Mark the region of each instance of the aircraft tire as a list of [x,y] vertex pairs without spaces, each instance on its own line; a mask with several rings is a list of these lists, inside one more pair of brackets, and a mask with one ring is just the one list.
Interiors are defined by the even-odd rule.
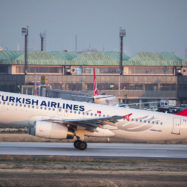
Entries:
[[85,141],[77,140],[74,142],[74,147],[77,149],[81,150],[85,150],[87,147],[87,143]]
[[85,150],[87,147],[87,143],[85,141],[81,141],[79,145],[79,149],[81,150]]
[[80,145],[81,140],[80,142],[80,140],[76,140],[74,143],[74,147],[77,149],[79,149]]

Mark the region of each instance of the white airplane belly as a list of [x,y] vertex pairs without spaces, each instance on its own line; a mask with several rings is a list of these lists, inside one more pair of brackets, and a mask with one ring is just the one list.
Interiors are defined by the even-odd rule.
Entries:
[[180,123],[181,121],[179,120],[173,119],[177,117],[170,117],[172,118],[168,118],[167,121],[162,121],[164,122],[156,124],[148,123],[137,123],[129,121],[130,122],[125,121],[127,122],[117,123],[116,125],[117,129],[115,130],[114,128],[113,132],[115,132],[116,136],[120,137],[121,138],[133,140],[164,140],[179,139],[183,139],[187,138],[187,124],[185,125]]
[[158,140],[165,139],[166,137],[165,133],[166,134],[167,133],[159,132],[155,132],[147,130],[148,131],[142,132],[129,132],[121,130],[117,130],[116,132],[115,130],[115,135],[118,137],[131,140]]

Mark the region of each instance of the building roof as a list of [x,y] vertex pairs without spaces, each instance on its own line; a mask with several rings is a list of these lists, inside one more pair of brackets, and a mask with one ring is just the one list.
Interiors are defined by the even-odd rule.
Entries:
[[187,58],[182,61],[182,66],[187,66]]
[[182,62],[182,59],[181,59],[172,53],[158,53],[146,52],[143,52],[139,53],[129,59],[126,64],[128,66],[180,66]]
[[166,59],[169,59],[175,61],[180,61],[181,63],[182,59],[181,58],[175,55],[175,53],[163,52],[158,52],[160,53],[156,53]]
[[[102,52],[103,54],[113,58],[119,61],[120,57],[120,53],[118,52],[109,51],[111,52],[106,51],[108,52]],[[130,59],[129,55],[128,57],[124,52],[123,55],[123,61],[126,61]]]
[[12,64],[14,60],[18,57],[24,53],[21,51],[6,51],[2,50],[1,52],[0,50],[0,64]]
[[[37,65],[59,65],[63,64],[65,60],[60,59],[55,56],[49,54],[45,52],[37,51],[33,51],[28,53],[28,64]],[[24,64],[24,54],[21,55],[17,58],[14,60],[13,61],[14,64]]]
[[85,53],[81,53],[78,57],[73,59],[71,63],[73,65],[87,65],[89,66],[94,65],[98,65],[102,66],[107,65],[119,65],[119,60],[116,60],[116,59],[109,56],[103,54],[99,52],[83,52]]
[[63,60],[72,60],[78,56],[78,53],[74,52],[70,52],[60,51],[50,51],[52,52],[47,52],[47,53],[56,57]]
[[[99,66],[118,66],[119,64],[120,52],[85,52],[79,53],[73,52],[55,51],[49,52],[33,51],[28,52],[28,64],[37,65],[76,65]],[[126,66],[179,66],[184,65],[182,66],[187,66],[187,59],[183,60],[175,55],[174,53],[163,52],[161,53],[145,52],[141,52],[132,57],[131,58],[124,54],[123,57],[123,65]],[[0,64],[24,64],[24,51],[0,51]]]

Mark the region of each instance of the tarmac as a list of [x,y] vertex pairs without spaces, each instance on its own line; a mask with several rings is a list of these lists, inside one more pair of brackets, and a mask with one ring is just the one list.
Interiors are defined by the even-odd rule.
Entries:
[[45,156],[56,156],[79,157],[84,157],[115,158],[144,158],[151,159],[155,158],[166,159],[182,159],[187,160],[187,145],[177,145],[155,144],[135,144],[113,143],[88,143],[88,148],[83,151],[75,149],[72,143],[62,143],[30,142],[0,142],[0,155],[22,155]]

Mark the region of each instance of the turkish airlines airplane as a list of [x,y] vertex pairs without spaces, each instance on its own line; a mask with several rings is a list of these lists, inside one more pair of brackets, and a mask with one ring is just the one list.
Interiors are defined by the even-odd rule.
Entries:
[[112,95],[99,95],[97,88],[96,77],[95,68],[93,68],[93,73],[94,89],[94,102],[98,104],[107,105],[119,105],[119,101],[118,98]]
[[183,139],[187,138],[187,117],[181,116],[183,113],[176,115],[156,112],[136,109],[128,108],[123,108],[115,106],[103,105],[83,102],[79,102],[67,100],[25,95],[5,92],[0,92],[0,127],[28,127],[30,135],[47,138],[62,139],[76,138],[74,143],[74,147],[81,150],[85,150],[87,148],[87,144],[84,140],[85,136],[106,137],[110,137],[114,136],[134,140],[160,140]]

